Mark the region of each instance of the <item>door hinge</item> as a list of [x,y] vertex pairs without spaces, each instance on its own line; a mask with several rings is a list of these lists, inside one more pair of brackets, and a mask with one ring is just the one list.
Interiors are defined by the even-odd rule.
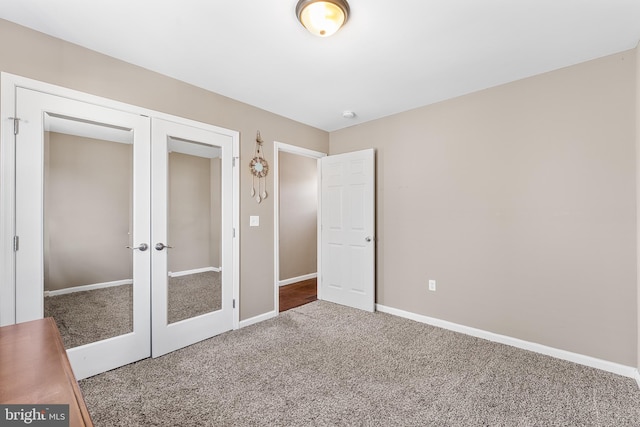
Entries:
[[234,308],[235,310],[236,306],[236,301],[234,298],[233,301],[232,308]]
[[237,237],[236,236],[236,229],[234,226],[233,231],[233,238]]
[[19,123],[21,119],[16,117],[9,117],[9,119],[13,120],[14,124],[14,135],[18,135],[19,131]]
[[232,157],[232,166],[235,167],[238,159],[240,158],[236,157]]
[[19,236],[14,236],[13,239],[13,249],[14,251],[18,251],[19,249]]

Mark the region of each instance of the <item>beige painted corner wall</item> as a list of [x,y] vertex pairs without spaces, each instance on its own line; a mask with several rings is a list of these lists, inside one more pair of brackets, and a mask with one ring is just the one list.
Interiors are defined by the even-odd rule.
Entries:
[[[131,244],[131,207],[133,151],[131,145],[50,132],[45,135],[45,165],[44,290],[49,291],[81,286],[132,279],[132,260],[130,250],[125,247]],[[168,240],[173,248],[169,253],[169,272],[175,272],[220,266],[220,231],[221,223],[220,182],[220,158],[210,159],[174,152],[169,154],[169,221]]]
[[317,224],[318,192],[317,159],[280,151],[278,164],[279,172],[279,213],[280,217],[279,230],[280,237],[279,246],[279,280],[285,280],[315,273],[317,272]]
[[[0,70],[22,76],[155,110],[239,131],[240,135],[240,259],[240,320],[274,311],[274,228],[274,201],[272,196],[258,205],[250,196],[251,180],[248,165],[253,154],[256,131],[260,130],[264,143],[264,154],[269,162],[273,161],[273,140],[327,153],[329,146],[328,133],[208,91],[31,30],[0,19],[0,40],[11,40],[11,43],[0,43]],[[260,215],[260,227],[249,227],[249,215]],[[271,173],[267,179],[268,190],[273,188],[273,177]]]
[[221,185],[220,168],[213,165],[220,164],[219,159],[210,159],[171,151],[168,156],[169,182],[168,197],[169,195],[168,244],[173,247],[168,253],[168,269],[172,273],[221,266],[219,257],[221,217],[220,203]]
[[[377,303],[383,305],[630,366],[637,365],[636,204],[635,106],[636,52],[632,50],[331,133],[330,155],[372,147],[377,151]],[[437,292],[427,291],[427,280],[437,280]]]
[[210,210],[211,214],[210,221],[209,246],[210,262],[210,266],[214,267],[221,268],[222,264],[221,252],[222,238],[222,165],[220,157],[209,160],[210,168],[211,201]]
[[49,291],[79,286],[132,279],[132,260],[130,250],[125,247],[130,244],[131,200],[133,154],[132,145],[69,135],[47,131],[45,137],[44,197],[45,215],[44,238],[44,290]]

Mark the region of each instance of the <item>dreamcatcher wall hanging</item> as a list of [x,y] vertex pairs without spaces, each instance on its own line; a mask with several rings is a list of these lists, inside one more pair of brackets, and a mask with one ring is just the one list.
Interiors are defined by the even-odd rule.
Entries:
[[[259,203],[268,197],[268,194],[266,190],[266,179],[269,169],[268,162],[263,158],[262,147],[263,141],[258,130],[256,138],[256,143],[254,151],[254,156],[250,162],[250,168],[252,175],[252,180],[251,197],[255,199]],[[258,182],[257,192],[255,185],[256,177]]]

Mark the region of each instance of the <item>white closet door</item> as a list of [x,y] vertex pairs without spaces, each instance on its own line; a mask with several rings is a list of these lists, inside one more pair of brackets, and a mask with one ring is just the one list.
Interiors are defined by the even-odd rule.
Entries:
[[[16,323],[44,317],[45,291],[50,295],[45,298],[72,297],[79,298],[74,307],[84,312],[77,323],[64,325],[71,338],[87,331],[93,334],[88,343],[80,337],[67,352],[77,378],[81,379],[150,356],[150,249],[143,250],[150,244],[150,128],[149,118],[17,87],[16,116],[20,118],[20,128],[16,140],[16,234],[19,239],[19,249],[15,252],[16,278]],[[99,335],[106,321],[121,324],[116,336]],[[106,293],[98,306],[81,297],[96,289]]]
[[197,127],[154,118],[152,122],[153,157],[152,180],[152,332],[152,356],[156,357],[232,329],[234,322],[233,277],[234,273],[233,218],[233,157],[234,139],[227,133],[217,132],[214,127],[203,125]]

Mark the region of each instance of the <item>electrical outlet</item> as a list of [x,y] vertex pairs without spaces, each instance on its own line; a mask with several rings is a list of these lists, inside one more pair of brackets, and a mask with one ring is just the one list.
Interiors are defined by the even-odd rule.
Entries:
[[428,282],[429,291],[436,291],[436,280],[431,280],[431,278]]

